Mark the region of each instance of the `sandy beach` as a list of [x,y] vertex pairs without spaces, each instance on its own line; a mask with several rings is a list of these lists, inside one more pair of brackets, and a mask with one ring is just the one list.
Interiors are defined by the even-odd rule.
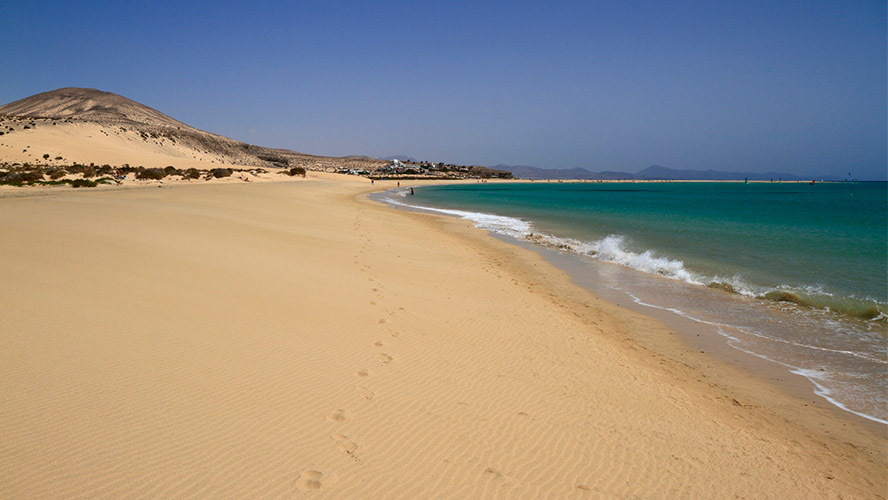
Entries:
[[305,182],[172,184],[136,189],[34,190],[34,196],[0,197],[0,300],[5,310],[0,333],[0,498],[685,498],[886,499],[886,431],[793,396],[689,348],[662,323],[596,298],[534,252],[496,240],[462,220],[397,210],[369,200],[366,194],[387,184],[311,172]]

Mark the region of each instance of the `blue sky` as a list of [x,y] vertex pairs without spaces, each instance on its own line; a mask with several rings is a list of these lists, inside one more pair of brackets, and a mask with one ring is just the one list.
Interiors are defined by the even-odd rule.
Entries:
[[653,164],[676,168],[761,171],[772,170],[808,175],[852,173],[855,177],[885,179],[888,135],[886,1],[579,2],[409,2],[271,2],[260,5],[238,2],[3,2],[0,6],[0,72],[0,103],[65,86],[92,87],[121,94],[199,128],[252,143],[324,155],[409,155],[425,160],[464,164],[524,164],[542,167],[637,171]]

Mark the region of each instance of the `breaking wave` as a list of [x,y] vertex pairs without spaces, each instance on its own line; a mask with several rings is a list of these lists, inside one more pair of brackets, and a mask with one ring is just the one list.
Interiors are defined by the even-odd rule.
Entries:
[[633,251],[624,235],[613,234],[594,241],[585,241],[553,235],[538,231],[530,222],[513,217],[477,212],[412,205],[404,202],[406,190],[394,191],[396,197],[383,198],[389,203],[415,209],[454,216],[471,221],[478,228],[561,251],[578,254],[600,261],[616,264],[647,273],[696,285],[705,286],[731,293],[753,297],[782,305],[791,305],[822,310],[869,321],[888,322],[888,305],[868,298],[838,297],[824,290],[819,286],[796,287],[785,285],[765,286],[748,283],[738,276],[725,277],[705,275],[688,270],[683,261],[659,255],[653,250]]

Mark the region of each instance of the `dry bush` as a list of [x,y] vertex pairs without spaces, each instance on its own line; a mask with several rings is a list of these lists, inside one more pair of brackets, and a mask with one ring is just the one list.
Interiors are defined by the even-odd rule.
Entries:
[[201,171],[195,168],[190,168],[182,172],[182,175],[184,179],[199,179],[201,175]]
[[48,173],[51,180],[57,180],[64,176],[68,173],[66,170],[62,169],[54,169],[56,170],[51,170],[46,173]]
[[79,164],[75,164],[68,168],[69,172],[74,173],[82,173],[84,178],[91,178],[96,176],[96,172],[94,167],[81,165]]
[[162,180],[164,176],[164,171],[158,168],[150,168],[146,169],[141,169],[136,172],[136,179],[158,180]]

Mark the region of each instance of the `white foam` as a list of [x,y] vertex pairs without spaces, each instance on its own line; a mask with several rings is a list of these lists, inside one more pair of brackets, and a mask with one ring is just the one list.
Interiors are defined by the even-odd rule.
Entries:
[[397,205],[456,216],[474,222],[477,227],[496,233],[558,249],[583,255],[594,259],[617,264],[644,272],[658,275],[698,285],[704,283],[686,269],[682,261],[656,255],[650,250],[639,253],[628,250],[625,236],[619,235],[610,235],[600,240],[588,242],[536,232],[532,223],[517,218],[477,212],[412,205],[397,199],[385,198],[388,202]]
[[427,211],[455,216],[464,219],[472,221],[478,227],[495,233],[507,235],[515,238],[524,239],[532,232],[532,224],[516,218],[491,214],[458,210],[437,208],[408,204],[396,199],[386,198],[385,200],[393,204]]
[[866,419],[883,424],[888,425],[888,420],[883,419],[861,412],[851,409],[847,406],[829,395],[833,392],[818,381],[827,378],[817,371],[808,369],[790,368],[790,372],[803,376],[811,382],[814,386],[814,392],[818,395],[837,407]]
[[649,249],[639,254],[626,249],[625,237],[618,235],[610,235],[592,244],[597,244],[597,259],[618,264],[648,273],[655,274],[694,284],[702,284],[691,273],[686,270],[682,261],[656,256]]

